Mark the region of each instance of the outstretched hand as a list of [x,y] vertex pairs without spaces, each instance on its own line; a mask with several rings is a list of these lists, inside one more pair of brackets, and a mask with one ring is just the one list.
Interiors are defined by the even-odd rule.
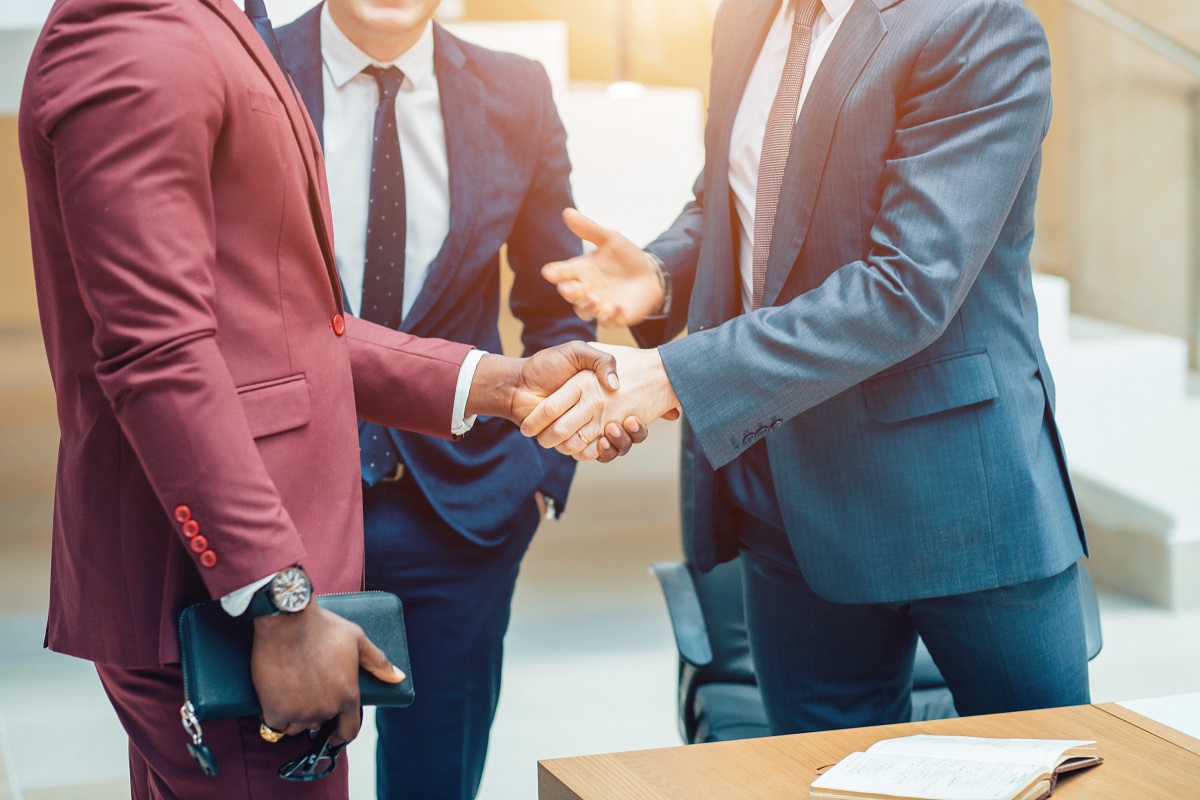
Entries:
[[546,264],[541,275],[557,287],[559,294],[574,306],[576,314],[586,320],[596,319],[603,326],[629,326],[639,324],[661,307],[664,299],[657,266],[644,251],[618,232],[602,227],[575,209],[568,208],[563,213],[564,222],[573,233],[596,246],[592,252],[565,261]]

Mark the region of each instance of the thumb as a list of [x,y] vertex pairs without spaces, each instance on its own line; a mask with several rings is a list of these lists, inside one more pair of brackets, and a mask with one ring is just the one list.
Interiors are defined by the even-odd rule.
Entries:
[[395,684],[402,682],[406,676],[399,668],[393,666],[383,651],[372,642],[364,633],[360,633],[358,642],[359,662],[362,668],[384,682]]
[[574,208],[566,208],[563,213],[563,219],[568,228],[574,234],[598,247],[602,246],[611,234],[609,230],[601,226]]
[[588,370],[594,372],[602,385],[613,391],[617,391],[620,386],[617,371],[617,363],[614,355],[591,346],[578,342],[572,342],[573,348],[571,354],[575,366],[579,371]]

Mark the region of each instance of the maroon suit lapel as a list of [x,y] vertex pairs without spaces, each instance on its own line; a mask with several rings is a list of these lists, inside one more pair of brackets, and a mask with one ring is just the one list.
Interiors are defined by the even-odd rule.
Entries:
[[340,310],[342,305],[340,282],[336,269],[333,246],[332,217],[323,160],[318,136],[307,113],[300,103],[287,78],[279,69],[274,58],[244,13],[230,0],[202,0],[226,22],[270,82],[286,111],[309,178],[311,209],[330,281]]

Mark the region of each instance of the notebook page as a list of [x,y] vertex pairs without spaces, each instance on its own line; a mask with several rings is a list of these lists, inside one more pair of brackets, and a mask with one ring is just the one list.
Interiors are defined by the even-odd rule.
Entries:
[[980,760],[994,762],[1016,762],[1041,766],[1045,772],[1051,771],[1064,752],[1081,746],[1094,745],[1095,741],[1071,740],[990,738],[955,736],[915,735],[901,738],[880,741],[868,749],[869,753]]
[[1040,768],[1025,764],[918,757],[862,752],[849,755],[811,784],[813,789],[916,798],[924,800],[1009,800],[1041,774]]

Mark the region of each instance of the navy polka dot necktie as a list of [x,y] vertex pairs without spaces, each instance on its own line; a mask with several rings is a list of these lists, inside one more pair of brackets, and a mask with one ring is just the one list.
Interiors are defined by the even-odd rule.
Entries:
[[[396,98],[405,76],[395,67],[381,68],[372,66],[362,71],[376,80],[380,99],[375,118],[363,284],[360,318],[392,328],[399,328],[403,310],[405,265],[406,215],[404,175],[396,121]],[[384,427],[371,423],[363,423],[360,432],[362,478],[370,487],[395,471],[399,461],[390,433]]]
[[363,319],[394,328],[399,325],[403,307],[405,241],[406,237],[406,212],[404,174],[396,122],[395,101],[404,77],[396,67],[385,68],[369,67],[363,72],[374,77],[379,87],[380,100],[375,119],[361,313]]
[[278,42],[265,6],[265,0],[246,0],[244,6],[245,13],[271,53],[274,59],[285,76],[289,74],[283,59],[280,46]]

